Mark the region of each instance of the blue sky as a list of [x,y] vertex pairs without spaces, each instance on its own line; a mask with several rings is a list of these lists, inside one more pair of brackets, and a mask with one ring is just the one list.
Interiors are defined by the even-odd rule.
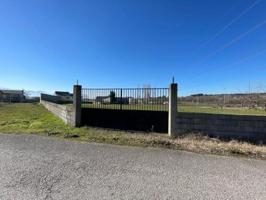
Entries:
[[250,83],[253,90],[266,90],[266,0],[225,0],[221,1],[207,0],[77,0],[0,0],[0,87],[15,89],[40,90],[50,92],[56,90],[70,90],[77,79],[85,87],[140,87],[145,84],[149,84],[155,87],[167,87],[174,75],[178,83],[181,94],[199,93],[242,92],[247,91]]

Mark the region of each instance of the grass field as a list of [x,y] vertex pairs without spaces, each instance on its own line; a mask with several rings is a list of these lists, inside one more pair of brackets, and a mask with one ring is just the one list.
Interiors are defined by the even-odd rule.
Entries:
[[[179,106],[178,109],[179,112],[203,113],[220,114],[244,115],[257,115],[261,116],[262,115],[266,115],[266,111],[264,110],[258,109],[238,108],[221,108],[217,107],[199,106]],[[123,104],[122,109],[127,110],[133,109],[134,110],[150,110],[167,111],[167,109],[168,105],[124,105]],[[120,105],[110,104],[97,105],[93,104],[84,104],[81,106],[89,108],[114,109],[120,109]]]
[[42,106],[38,104],[0,104],[0,133],[35,134],[43,136],[48,136],[57,138],[88,142],[95,142],[112,144],[148,147],[159,147],[203,153],[210,153],[222,155],[238,155],[266,159],[266,146],[249,144],[250,143],[233,141],[227,142],[198,135],[192,134],[172,139],[165,134],[159,134],[153,133],[151,134],[127,132],[88,127],[74,128],[70,127],[58,118],[49,112]]
[[266,115],[266,111],[265,110],[257,109],[239,108],[224,108],[201,106],[203,107],[197,106],[180,106],[178,109],[178,111],[183,112],[187,112],[204,113],[219,114],[223,114],[242,115],[257,115],[261,116],[262,115]]
[[34,133],[46,133],[59,131],[64,132],[68,130],[69,128],[63,121],[44,109],[44,107],[38,104],[23,103],[19,104],[0,104],[0,132],[11,132]]

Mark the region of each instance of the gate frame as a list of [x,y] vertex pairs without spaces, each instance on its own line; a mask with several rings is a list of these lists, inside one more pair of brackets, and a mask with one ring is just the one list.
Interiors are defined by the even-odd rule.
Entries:
[[[168,135],[171,137],[176,137],[177,135],[177,127],[176,120],[178,112],[177,109],[177,83],[171,83],[169,86],[169,100],[168,119]],[[73,122],[73,126],[75,127],[79,127],[81,124],[81,108],[82,98],[81,94],[82,86],[80,85],[74,85],[73,88],[73,101],[74,113],[73,118],[74,116]]]
[[80,85],[74,85],[73,88],[73,117],[74,119],[72,120],[73,122],[72,126],[76,127],[80,127],[81,123],[81,105],[82,99],[81,94],[82,86]]
[[171,83],[169,87],[169,101],[168,118],[168,135],[171,137],[176,137],[177,135],[177,127],[176,120],[178,112],[177,109],[177,84],[175,83]]

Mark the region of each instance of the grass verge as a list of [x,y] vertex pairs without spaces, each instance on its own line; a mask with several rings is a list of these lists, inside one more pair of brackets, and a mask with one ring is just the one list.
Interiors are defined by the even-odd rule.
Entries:
[[7,104],[3,105],[0,105],[0,133],[22,133],[35,134],[79,141],[104,143],[122,145],[127,145],[147,147],[160,147],[202,153],[208,153],[222,155],[234,155],[257,158],[264,159],[266,160],[266,145],[256,145],[245,142],[233,141],[226,142],[197,134],[184,135],[174,139],[169,138],[166,134],[158,134],[154,133],[150,134],[110,130],[89,127],[75,128],[71,128],[62,121],[49,112],[42,106],[38,104]]

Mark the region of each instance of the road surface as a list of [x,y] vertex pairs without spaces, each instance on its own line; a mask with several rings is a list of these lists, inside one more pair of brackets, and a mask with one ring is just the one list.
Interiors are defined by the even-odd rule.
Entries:
[[241,158],[198,154],[180,151],[160,149],[131,147],[73,142],[31,135],[10,135],[0,134],[0,199],[23,199],[27,200],[36,199],[53,199],[57,200],[78,199],[182,199],[221,199],[266,200],[266,161]]

